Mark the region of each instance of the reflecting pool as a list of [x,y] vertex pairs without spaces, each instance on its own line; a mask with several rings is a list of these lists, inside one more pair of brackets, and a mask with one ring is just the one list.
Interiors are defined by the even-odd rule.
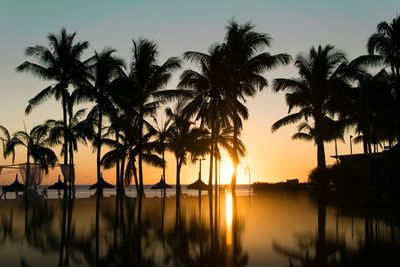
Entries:
[[268,192],[260,194],[234,196],[228,190],[210,198],[206,193],[200,198],[194,195],[182,196],[178,200],[172,196],[162,199],[158,197],[139,199],[132,197],[79,198],[74,200],[52,199],[41,199],[34,201],[15,199],[0,200],[0,266],[250,266],[400,266],[400,235],[398,207],[386,207],[363,205],[339,207],[314,203],[306,192]]

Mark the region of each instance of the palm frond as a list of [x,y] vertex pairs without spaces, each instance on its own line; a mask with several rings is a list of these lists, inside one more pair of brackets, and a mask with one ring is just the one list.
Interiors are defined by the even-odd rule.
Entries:
[[300,112],[296,113],[295,113],[288,115],[285,117],[275,122],[271,127],[271,131],[274,132],[278,130],[280,128],[284,126],[298,122],[299,120],[303,118],[303,114]]

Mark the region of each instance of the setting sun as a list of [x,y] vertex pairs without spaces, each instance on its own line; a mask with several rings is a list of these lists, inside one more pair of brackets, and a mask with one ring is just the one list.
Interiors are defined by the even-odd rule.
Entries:
[[221,162],[221,176],[220,178],[221,184],[229,184],[231,181],[231,179],[233,171],[233,166],[232,162],[230,158],[226,159]]

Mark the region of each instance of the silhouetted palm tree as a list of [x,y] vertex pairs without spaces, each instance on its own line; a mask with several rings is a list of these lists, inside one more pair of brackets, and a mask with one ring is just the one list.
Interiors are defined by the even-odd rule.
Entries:
[[[268,35],[264,33],[259,33],[254,30],[254,25],[248,22],[241,24],[233,20],[228,23],[226,29],[225,42],[223,46],[226,54],[224,62],[228,68],[229,82],[226,86],[226,95],[230,100],[231,107],[230,118],[233,124],[234,132],[234,151],[238,151],[238,145],[236,141],[240,133],[241,127],[241,120],[247,118],[247,111],[241,102],[248,96],[253,97],[257,90],[261,90],[268,85],[268,81],[261,74],[268,70],[270,70],[282,65],[287,65],[292,57],[286,54],[280,54],[272,55],[267,52],[260,52],[265,48],[270,47],[272,38]],[[233,158],[233,163],[234,167],[231,184],[233,190],[235,190],[236,180],[237,166],[239,162],[238,153],[234,153]]]
[[375,75],[366,74],[362,75],[357,78],[357,85],[346,91],[343,97],[343,104],[340,109],[340,116],[342,120],[346,120],[350,126],[355,126],[355,131],[360,135],[353,139],[355,143],[362,141],[363,143],[364,153],[372,153],[372,144],[377,145],[379,142],[387,140],[391,143],[395,140],[395,135],[392,123],[395,118],[395,109],[393,99],[388,82],[388,75],[384,69]]
[[233,127],[229,125],[225,127],[221,126],[224,124],[217,122],[217,126],[215,130],[214,150],[215,152],[215,183],[217,186],[218,162],[221,158],[221,154],[220,147],[222,147],[232,158],[234,153],[238,153],[239,156],[244,156],[246,152],[245,146],[238,136],[236,140],[237,144],[237,151],[234,151],[234,148]]
[[[82,62],[81,57],[84,51],[88,48],[89,44],[87,41],[81,42],[74,42],[76,33],[68,34],[64,27],[58,36],[51,34],[48,35],[49,47],[39,45],[28,47],[25,51],[26,55],[36,58],[39,63],[30,62],[26,61],[15,69],[20,72],[24,71],[29,72],[38,77],[44,80],[55,81],[55,84],[49,86],[44,89],[38,94],[30,100],[25,112],[30,113],[33,108],[41,104],[51,96],[54,95],[57,100],[61,100],[63,113],[63,121],[66,128],[68,122],[67,105],[67,99],[69,95],[68,88],[71,85],[85,84],[88,73],[85,71],[90,63],[90,60]],[[64,140],[64,164],[68,164],[68,145],[66,140]]]
[[167,116],[173,121],[170,140],[170,148],[174,154],[176,159],[176,191],[177,195],[181,195],[180,178],[180,173],[182,165],[185,165],[188,159],[188,154],[192,154],[191,160],[194,161],[196,157],[196,155],[204,153],[207,151],[207,141],[203,138],[206,133],[206,130],[201,128],[195,127],[193,122],[188,119],[183,112],[183,109],[186,103],[185,101],[179,99],[173,111],[171,108],[167,108],[166,111]]
[[11,139],[6,143],[5,150],[5,155],[8,156],[13,152],[16,146],[24,146],[26,149],[26,189],[28,185],[30,177],[30,169],[31,157],[35,163],[39,164],[41,168],[48,172],[49,165],[53,166],[57,163],[57,158],[55,154],[48,146],[48,141],[47,137],[48,127],[44,125],[40,125],[35,127],[30,131],[18,131],[13,134]]
[[96,159],[97,167],[96,169],[97,173],[97,181],[101,181],[101,141],[103,125],[103,115],[114,109],[111,97],[111,84],[122,72],[121,68],[123,64],[122,60],[112,55],[116,51],[113,49],[105,49],[100,53],[95,52],[93,59],[94,63],[89,70],[91,75],[90,80],[91,82],[81,86],[74,91],[74,98],[76,98],[78,102],[83,101],[91,101],[96,103],[90,112],[88,116],[95,123],[97,127],[95,142],[95,145],[97,149]]
[[367,48],[369,55],[360,57],[367,65],[372,66],[383,65],[384,68],[389,67],[392,75],[388,77],[392,77],[394,82],[393,87],[393,95],[396,100],[396,117],[394,121],[395,127],[397,131],[397,138],[400,139],[400,17],[398,14],[397,17],[393,19],[391,23],[384,21],[380,22],[377,26],[376,32],[370,36],[367,44]]
[[[112,100],[114,104],[114,109],[111,109],[108,115],[111,124],[108,128],[107,132],[103,137],[102,143],[107,145],[112,149],[104,155],[100,163],[107,169],[116,165],[120,159],[120,176],[121,184],[130,184],[133,176],[138,196],[139,194],[139,183],[137,175],[136,160],[137,162],[139,136],[138,123],[138,110],[137,112],[138,101],[135,90],[132,90],[132,82],[126,74],[121,74],[111,85],[114,89],[110,91]],[[114,135],[115,139],[111,139]]]
[[[164,121],[166,122],[159,122],[155,116],[152,116],[155,125],[154,128],[155,132],[154,137],[155,138],[154,142],[156,151],[161,154],[163,162],[162,168],[163,170],[162,179],[166,184],[166,176],[165,169],[166,165],[165,156],[165,152],[170,145],[169,142],[170,141],[173,128],[173,124],[171,119],[169,118]],[[164,186],[164,197],[166,189]]]
[[101,164],[105,169],[109,169],[115,166],[120,160],[120,177],[124,184],[130,184],[132,180],[133,175],[135,179],[135,186],[139,195],[139,184],[137,178],[137,174],[135,162],[136,160],[135,156],[134,149],[137,143],[132,141],[129,135],[125,136],[123,128],[119,135],[118,141],[107,137],[107,136],[101,141],[111,149],[108,152],[104,154],[101,160]]
[[[1,125],[0,126],[0,132],[1,132],[3,136],[0,136],[0,140],[2,141],[3,147],[3,157],[6,158],[7,156],[6,151],[6,147],[5,147],[8,141],[9,142],[11,140],[11,136],[7,128]],[[15,150],[11,150],[10,153],[12,157],[12,164],[14,164],[15,160]]]
[[399,91],[400,89],[400,25],[400,15],[393,19],[391,23],[384,21],[380,22],[377,27],[376,33],[372,34],[369,39],[367,45],[367,50],[370,55],[377,55],[377,59],[384,64],[384,67],[390,67],[392,73],[394,74],[397,85]]
[[158,106],[165,100],[176,96],[180,90],[162,90],[168,82],[173,72],[180,67],[180,59],[173,57],[169,58],[162,64],[158,64],[158,55],[157,46],[154,42],[144,39],[140,39],[137,41],[133,41],[132,60],[129,71],[124,78],[125,82],[125,86],[132,90],[136,102],[135,108],[138,115],[138,129],[139,133],[138,146],[138,163],[139,175],[140,195],[144,194],[143,181],[143,153],[144,137],[146,136],[145,117],[154,114]]
[[298,127],[299,132],[293,135],[292,139],[300,139],[308,141],[313,140],[317,147],[317,156],[318,168],[326,168],[324,141],[328,141],[341,136],[344,128],[344,122],[332,120],[335,109],[333,95],[336,90],[347,87],[346,80],[344,74],[347,70],[346,59],[344,53],[335,49],[331,44],[324,47],[311,48],[308,54],[304,55],[301,54],[296,57],[295,66],[298,70],[300,78],[294,79],[275,79],[273,83],[273,89],[275,92],[286,91],[286,101],[289,108],[289,113],[295,108],[300,108],[298,112],[289,115],[279,120],[272,125],[273,132],[283,126],[301,121]]
[[182,73],[178,87],[193,90],[193,96],[188,104],[183,109],[184,114],[189,118],[195,116],[195,121],[200,120],[201,127],[207,127],[210,132],[210,143],[209,141],[210,153],[209,186],[211,191],[212,187],[213,165],[215,150],[216,128],[221,126],[219,124],[227,125],[229,122],[227,118],[228,114],[226,99],[224,95],[224,86],[226,77],[226,67],[223,60],[224,54],[221,46],[215,45],[209,48],[209,54],[191,51],[184,53],[184,58],[195,64],[200,68],[200,72],[190,69],[186,70]]
[[[118,146],[120,145],[120,140],[124,140],[123,131],[122,132],[123,126],[126,121],[121,111],[118,107],[114,105],[114,108],[109,110],[107,115],[110,125],[106,127],[107,131],[105,135],[101,138],[110,138],[114,137],[115,144]],[[119,195],[124,193],[124,183],[123,176],[124,178],[123,172],[125,171],[120,172],[123,170],[124,161],[125,155],[121,150],[120,153],[116,153],[115,156],[116,179],[117,193]],[[101,162],[103,165],[103,157]],[[110,167],[112,166],[107,166]]]
[[[109,134],[106,134],[102,140],[102,143],[110,147],[110,151],[104,154],[101,160],[101,164],[107,169],[116,165],[119,159],[121,162],[120,168],[121,172],[121,175],[124,179],[124,184],[130,184],[134,176],[137,194],[144,196],[144,192],[140,193],[140,184],[138,180],[137,169],[136,164],[139,153],[139,148],[138,144],[139,140],[138,132],[138,118],[128,119],[125,117],[121,117],[122,121],[119,131],[118,140],[108,138]],[[142,137],[143,141],[142,152],[143,161],[148,164],[155,167],[163,167],[163,160],[158,156],[153,153],[157,146],[157,142],[150,142],[155,132],[152,130]],[[152,128],[151,127],[145,120],[146,127]]]
[[[74,113],[73,112],[73,102],[69,100],[68,108],[69,118],[67,126],[65,130],[63,121],[59,120],[47,120],[45,124],[49,129],[49,138],[48,140],[49,144],[53,146],[62,143],[62,139],[67,140],[69,147],[69,161],[71,166],[74,166],[74,151],[78,151],[78,142],[83,142],[81,143],[87,144],[87,140],[93,140],[95,136],[90,120],[83,120],[85,113],[85,109],[81,109]],[[70,189],[75,193],[75,181],[74,177],[69,177],[70,181]],[[63,150],[62,153],[66,153]]]

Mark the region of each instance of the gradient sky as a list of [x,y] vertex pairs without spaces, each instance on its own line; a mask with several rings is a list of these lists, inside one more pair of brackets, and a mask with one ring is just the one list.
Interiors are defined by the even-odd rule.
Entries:
[[[62,27],[66,27],[68,32],[77,32],[77,40],[89,40],[90,48],[83,58],[90,57],[94,50],[101,50],[105,47],[112,47],[129,63],[132,44],[130,40],[143,37],[155,40],[159,45],[160,61],[172,56],[179,56],[187,50],[205,51],[212,43],[223,41],[227,20],[234,18],[241,22],[250,21],[256,25],[256,30],[270,34],[275,39],[269,52],[274,53],[286,52],[294,57],[300,52],[306,51],[313,45],[330,43],[345,51],[350,60],[365,53],[366,41],[380,21],[393,19],[399,10],[398,0],[379,1],[345,0],[327,1],[310,0],[296,1],[281,0],[275,1],[230,0],[222,1],[196,1],[180,0],[158,1],[137,1],[73,0],[65,1],[43,0],[30,1],[0,0],[0,123],[12,132],[23,129],[24,125],[29,129],[49,118],[61,119],[61,105],[52,99],[34,110],[26,117],[24,111],[28,101],[49,83],[41,81],[27,73],[16,73],[15,68],[26,59],[24,49],[28,46],[39,44],[47,45],[47,33],[58,33]],[[264,181],[273,182],[294,178],[306,181],[309,171],[316,166],[316,149],[313,144],[300,141],[291,141],[290,136],[297,131],[294,126],[282,128],[272,135],[270,130],[271,124],[288,113],[283,94],[273,94],[269,87],[265,89],[247,102],[250,114],[249,120],[245,122],[242,138],[247,147],[247,155],[243,158],[238,170],[238,183],[246,183],[245,167],[250,166],[252,181]],[[88,184],[95,182],[95,157],[91,147],[81,146],[76,161],[78,183]],[[266,73],[269,82],[278,77],[296,77],[296,71],[292,65]],[[190,164],[182,168],[182,184],[190,183],[197,177],[198,165]],[[145,168],[145,184],[157,183],[162,169]],[[174,183],[174,157],[168,156],[167,182]],[[224,158],[222,164],[222,181],[228,181],[228,159]],[[15,173],[3,170],[0,185],[8,183]],[[326,145],[327,163],[333,163],[329,156],[334,154],[334,147],[332,143]],[[55,169],[43,183],[49,184],[54,182],[59,171]],[[339,145],[339,153],[349,153],[349,142]],[[168,86],[175,87],[182,71],[178,71]],[[23,162],[25,153],[22,149],[17,151],[17,162]],[[114,174],[107,170],[104,176],[110,182],[114,180]],[[206,176],[208,162],[203,162],[203,181]],[[5,160],[0,156],[0,165],[10,163],[10,159]],[[359,145],[354,147],[355,152],[361,152]],[[351,133],[346,133],[346,141]]]

